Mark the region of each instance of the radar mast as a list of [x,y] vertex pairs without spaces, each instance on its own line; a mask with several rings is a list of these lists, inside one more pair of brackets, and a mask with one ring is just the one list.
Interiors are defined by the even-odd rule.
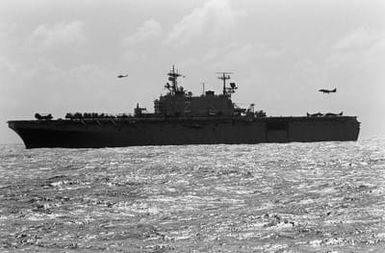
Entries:
[[184,93],[184,90],[182,86],[178,87],[178,83],[177,78],[181,76],[183,77],[185,77],[178,73],[178,70],[176,70],[174,65],[173,64],[172,68],[168,74],[168,79],[171,83],[171,85],[167,82],[166,86],[165,84],[165,88],[166,88],[170,91],[171,95],[174,95],[178,93]]
[[235,91],[238,87],[236,86],[234,82],[231,82],[229,87],[226,86],[226,81],[230,79],[231,79],[230,74],[233,74],[233,72],[217,72],[217,74],[221,74],[217,78],[223,81],[223,95],[226,96],[231,96],[231,94],[235,92]]

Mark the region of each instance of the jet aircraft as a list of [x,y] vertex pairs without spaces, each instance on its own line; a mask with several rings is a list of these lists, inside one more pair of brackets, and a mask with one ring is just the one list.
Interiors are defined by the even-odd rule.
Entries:
[[318,91],[324,93],[322,94],[336,93],[337,89],[335,88],[331,90],[325,89],[321,89]]

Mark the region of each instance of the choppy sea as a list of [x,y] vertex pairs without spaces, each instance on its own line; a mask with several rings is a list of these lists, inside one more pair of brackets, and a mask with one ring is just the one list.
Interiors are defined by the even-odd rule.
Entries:
[[0,252],[101,252],[111,251],[132,252],[385,252],[385,139],[372,138],[353,142],[296,143],[284,144],[161,146],[92,149],[25,149],[23,145],[0,145]]

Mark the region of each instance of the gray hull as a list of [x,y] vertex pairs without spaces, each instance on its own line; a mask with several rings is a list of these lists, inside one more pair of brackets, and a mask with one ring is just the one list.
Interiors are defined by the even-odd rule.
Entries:
[[51,120],[8,121],[9,127],[15,131],[22,139],[27,148],[49,148],[53,147],[78,148],[120,147],[129,146],[156,145],[212,144],[250,144],[274,142],[280,143],[291,142],[347,141],[356,141],[359,134],[359,123],[355,117],[344,116],[336,117],[268,117],[251,119],[243,118],[218,118],[214,117],[190,118],[140,118],[116,119]]

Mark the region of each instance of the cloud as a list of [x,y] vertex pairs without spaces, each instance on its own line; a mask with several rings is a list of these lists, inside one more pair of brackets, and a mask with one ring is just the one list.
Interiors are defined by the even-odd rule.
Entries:
[[228,44],[215,47],[210,47],[203,51],[187,58],[183,61],[183,65],[188,66],[209,66],[214,69],[230,68],[247,69],[250,63],[256,63],[263,64],[275,61],[284,55],[285,51],[280,48],[276,48],[265,44],[255,43],[228,43]]
[[371,65],[373,66],[384,63],[385,61],[384,55],[385,51],[385,33],[380,31],[366,30],[361,28],[350,32],[336,42],[332,47],[332,52],[326,60],[327,65],[334,68],[344,66],[352,67],[357,66],[367,66]]
[[125,38],[124,42],[127,44],[132,45],[142,42],[150,38],[161,34],[162,30],[162,28],[159,22],[153,19],[150,19],[146,21],[139,27],[138,27],[135,33]]
[[[15,63],[10,61],[10,60],[3,56],[0,56],[0,72],[1,74],[0,80],[2,80],[1,78],[5,77],[4,76],[4,73],[16,73],[18,69],[18,65]],[[0,88],[2,84],[0,81]]]
[[235,10],[232,8],[227,0],[210,0],[203,5],[202,7],[194,9],[191,13],[183,17],[179,22],[174,25],[172,30],[168,35],[164,42],[167,44],[171,44],[184,45],[191,41],[196,39],[207,40],[214,38],[218,38],[228,33],[235,26],[237,18],[245,15],[245,11]]
[[374,33],[373,31],[369,31],[361,28],[356,30],[355,30],[350,33],[346,35],[338,41],[333,45],[333,49],[338,50],[347,50],[354,49],[371,46],[374,43],[381,37],[378,33]]
[[81,43],[85,41],[86,37],[84,34],[84,23],[80,21],[73,21],[68,23],[60,23],[52,25],[48,25],[46,24],[40,25],[33,31],[28,40],[28,44],[32,47],[42,50],[49,49],[60,46]]

